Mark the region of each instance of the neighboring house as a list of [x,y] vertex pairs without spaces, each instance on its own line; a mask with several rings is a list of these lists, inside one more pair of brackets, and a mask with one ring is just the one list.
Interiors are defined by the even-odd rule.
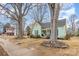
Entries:
[[14,28],[12,27],[7,27],[6,30],[5,34],[6,33],[8,35],[14,35]]
[[[41,24],[37,22],[34,22],[31,26],[31,34],[34,36],[38,36],[43,37],[49,35],[49,37],[51,32],[50,27],[50,22],[45,23],[41,23]],[[57,25],[57,30],[58,38],[64,38],[66,35],[66,19],[61,19],[63,20],[58,20]]]
[[5,25],[4,28],[4,34],[10,35],[14,35],[14,29],[16,28],[12,27],[9,23]]
[[10,25],[14,28],[13,30],[15,37],[18,33],[18,26],[15,24]]

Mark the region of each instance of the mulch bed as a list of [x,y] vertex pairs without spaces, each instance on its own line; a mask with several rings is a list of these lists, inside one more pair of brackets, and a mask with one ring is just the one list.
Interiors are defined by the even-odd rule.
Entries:
[[0,56],[9,56],[6,51],[3,51],[5,50],[1,47],[3,46],[0,46]]
[[63,42],[57,41],[52,43],[49,41],[44,41],[44,42],[40,44],[43,46],[48,47],[61,48],[68,48],[70,46],[68,45]]

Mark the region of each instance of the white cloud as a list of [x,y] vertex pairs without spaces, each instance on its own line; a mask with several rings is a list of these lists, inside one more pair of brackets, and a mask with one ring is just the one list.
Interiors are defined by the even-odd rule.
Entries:
[[68,6],[68,9],[63,9],[61,10],[59,15],[61,15],[58,17],[63,18],[65,15],[68,19],[70,16],[70,15],[75,14],[76,14],[76,13],[75,9],[74,4],[65,4],[64,8],[67,8]]
[[76,14],[75,9],[73,6],[72,8],[66,11],[66,15],[69,16],[73,14]]
[[63,3],[65,4],[61,4],[63,5],[62,8],[63,10],[67,10],[71,8],[71,7],[75,5],[72,3]]
[[59,18],[59,20],[64,19],[68,19],[68,16],[65,15],[65,16]]
[[79,19],[76,19],[75,22],[78,22],[79,20]]

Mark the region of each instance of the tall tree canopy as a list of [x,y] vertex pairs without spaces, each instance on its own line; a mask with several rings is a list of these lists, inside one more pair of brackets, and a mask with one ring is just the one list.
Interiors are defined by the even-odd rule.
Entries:
[[23,36],[23,32],[24,34],[23,29],[24,31],[23,25],[23,21],[24,17],[28,14],[28,11],[35,5],[33,5],[29,3],[9,3],[7,4],[0,4],[0,10],[1,14],[8,16],[6,17],[13,19],[11,20],[16,20],[18,24],[18,38],[22,38]]
[[[35,7],[31,10],[30,15],[31,18],[37,22],[41,23],[42,21],[48,19],[47,17],[48,13],[47,7],[48,8],[47,4],[43,4],[37,3]],[[46,14],[47,14],[47,15],[46,16]]]
[[72,14],[70,17],[70,20],[72,32],[71,34],[74,35],[75,33],[75,20],[77,19],[77,15],[76,14]]

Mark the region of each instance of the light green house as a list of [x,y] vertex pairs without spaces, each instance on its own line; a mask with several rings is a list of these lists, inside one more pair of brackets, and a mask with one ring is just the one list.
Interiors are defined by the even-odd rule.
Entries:
[[37,36],[37,35],[41,36],[42,32],[42,29],[40,24],[36,22],[33,24],[32,33],[32,35]]
[[[37,22],[34,22],[31,27],[31,34],[34,36],[38,36],[42,37],[50,35],[48,36],[50,36],[51,31],[50,30],[50,22],[45,23],[41,23],[41,24]],[[63,20],[58,20],[57,25],[58,26],[57,29],[58,38],[64,38],[66,35],[66,19],[61,19]]]

